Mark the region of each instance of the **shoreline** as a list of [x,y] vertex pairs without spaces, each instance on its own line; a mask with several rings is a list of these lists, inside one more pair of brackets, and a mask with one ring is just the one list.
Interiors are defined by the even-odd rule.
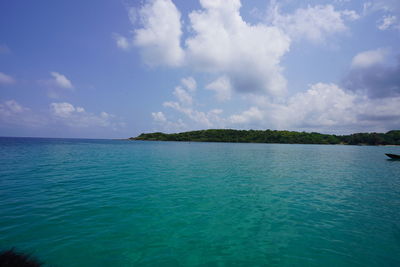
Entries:
[[262,142],[239,142],[217,141],[209,141],[187,140],[153,140],[155,139],[150,140],[146,140],[131,138],[128,138],[124,139],[116,139],[114,140],[133,141],[154,142],[172,142],[189,143],[193,142],[194,143],[220,143],[241,144],[278,144],[299,145],[319,145],[340,146],[364,146],[368,147],[372,146],[381,147],[400,147],[400,145],[381,145],[359,144],[349,144],[341,143],[337,144],[315,143],[274,143],[268,142],[270,143]]

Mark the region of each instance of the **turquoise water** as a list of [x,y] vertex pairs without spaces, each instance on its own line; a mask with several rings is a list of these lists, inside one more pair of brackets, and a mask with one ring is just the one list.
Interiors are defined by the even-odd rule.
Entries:
[[400,161],[387,160],[384,153],[400,153],[400,147],[378,147],[262,144],[190,143],[100,140],[0,138],[0,249],[14,247],[21,251],[32,253],[47,264],[53,266],[366,266],[400,266]]

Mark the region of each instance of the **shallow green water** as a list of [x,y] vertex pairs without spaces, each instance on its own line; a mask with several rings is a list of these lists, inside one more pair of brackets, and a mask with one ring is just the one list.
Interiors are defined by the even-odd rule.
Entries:
[[0,249],[15,247],[22,251],[32,253],[46,263],[53,266],[274,266],[400,266],[400,161],[387,160],[384,153],[400,153],[400,147],[373,147],[306,145],[250,144],[148,142],[89,140],[0,138]]

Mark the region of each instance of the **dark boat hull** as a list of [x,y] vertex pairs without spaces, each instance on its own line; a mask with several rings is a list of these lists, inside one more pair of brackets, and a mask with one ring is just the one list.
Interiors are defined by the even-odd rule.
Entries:
[[393,159],[400,159],[400,155],[394,154],[390,154],[386,153],[387,156]]

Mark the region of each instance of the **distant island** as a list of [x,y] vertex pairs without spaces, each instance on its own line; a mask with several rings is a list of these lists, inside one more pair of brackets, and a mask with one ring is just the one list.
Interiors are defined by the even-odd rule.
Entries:
[[305,132],[270,130],[244,130],[222,129],[211,129],[207,130],[202,130],[168,134],[160,132],[150,133],[143,133],[136,137],[129,138],[129,140],[164,141],[182,141],[205,142],[221,142],[244,143],[271,143],[294,144],[333,144],[356,145],[400,145],[400,130],[393,130],[386,133],[358,133],[347,135],[338,135],[322,134],[314,132],[309,133]]

